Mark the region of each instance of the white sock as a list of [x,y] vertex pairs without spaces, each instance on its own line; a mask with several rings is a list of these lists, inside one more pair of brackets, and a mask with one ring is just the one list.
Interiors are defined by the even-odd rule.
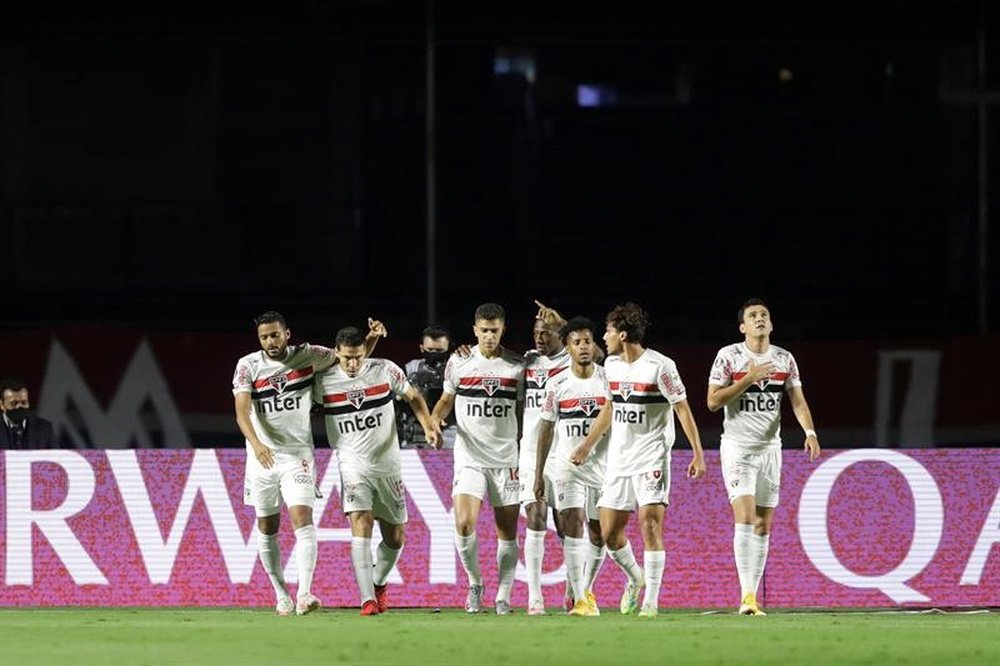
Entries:
[[581,600],[585,598],[584,572],[587,562],[589,540],[580,538],[566,537],[564,541],[564,554],[569,582],[569,586],[572,591],[574,600]]
[[373,578],[374,584],[381,586],[386,584],[386,581],[399,559],[402,551],[402,546],[398,549],[393,549],[383,542],[377,547],[377,555],[374,567]]
[[545,546],[545,540],[546,532],[527,529],[525,533],[524,548],[524,554],[529,598],[529,604],[543,599],[541,580]]
[[750,578],[749,581],[752,587],[752,591],[756,594],[764,572],[769,548],[769,535],[761,535],[751,534],[750,540],[751,546],[750,568],[748,572]]
[[644,560],[645,590],[643,602],[643,607],[658,608],[658,598],[660,590],[665,563],[665,551],[647,551],[644,551]]
[[596,546],[588,541],[588,554],[589,554],[584,577],[584,588],[591,591],[605,559],[607,552],[606,546]]
[[298,572],[298,586],[297,597],[301,598],[310,593],[312,581],[316,566],[317,558],[317,535],[315,526],[311,524],[295,529]]
[[371,538],[352,536],[351,543],[351,559],[362,605],[365,601],[374,600],[373,573],[373,565],[371,549]]
[[456,532],[455,537],[455,543],[460,559],[467,574],[470,585],[482,585],[482,579],[480,567],[477,535],[473,533],[468,536],[462,536]]
[[608,553],[633,583],[639,585],[643,584],[643,579],[644,575],[643,570],[636,561],[630,541],[626,541],[626,544],[621,548],[617,550],[608,549]]
[[519,557],[518,543],[516,539],[507,541],[497,539],[497,548],[498,584],[496,600],[509,602],[511,589],[513,584]]
[[734,534],[733,543],[734,555],[741,591],[741,598],[747,594],[754,591],[751,574],[753,554],[753,546],[751,542],[753,535],[753,526],[749,524],[737,523],[734,526]]
[[285,584],[281,562],[281,554],[277,534],[267,535],[257,529],[257,538],[258,552],[263,567],[274,589],[277,599],[289,597]]

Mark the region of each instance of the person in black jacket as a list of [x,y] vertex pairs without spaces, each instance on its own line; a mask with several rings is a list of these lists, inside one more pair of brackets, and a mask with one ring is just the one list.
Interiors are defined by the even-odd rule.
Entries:
[[2,413],[0,420],[0,449],[44,449],[57,448],[53,426],[50,421],[31,413],[28,390],[23,381],[13,378],[7,378],[0,381],[0,406]]

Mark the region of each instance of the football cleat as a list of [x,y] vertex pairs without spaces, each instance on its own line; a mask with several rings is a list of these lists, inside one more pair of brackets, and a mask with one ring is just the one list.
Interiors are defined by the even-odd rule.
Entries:
[[627,615],[635,614],[639,604],[639,593],[643,586],[637,584],[630,580],[626,585],[623,591],[620,602],[620,614]]
[[466,612],[472,614],[482,612],[482,601],[484,589],[483,585],[479,585],[470,585],[465,604],[465,608]]
[[279,599],[276,606],[276,615],[284,617],[292,615],[295,611],[295,605],[290,596],[286,596]]
[[360,615],[363,616],[372,616],[380,614],[380,610],[376,601],[369,599],[364,602],[361,608]]
[[596,607],[592,607],[590,603],[584,598],[577,601],[573,608],[569,611],[568,615],[590,617],[599,615],[599,611],[596,611]]
[[530,616],[535,616],[546,615],[546,611],[542,600],[536,600],[529,603],[527,613]]
[[765,616],[766,614],[759,606],[754,593],[751,592],[746,594],[743,598],[738,612],[740,615],[759,616]]
[[321,604],[320,599],[311,593],[308,593],[303,596],[298,598],[296,605],[296,614],[300,616],[310,613],[320,608]]
[[653,618],[657,617],[658,613],[657,607],[650,605],[643,605],[641,609],[638,613],[638,617],[645,618]]
[[585,599],[587,603],[591,610],[590,615],[595,616],[600,616],[600,610],[597,602],[596,597],[591,590],[585,590]]
[[495,611],[498,616],[507,615],[511,615],[513,611],[509,602],[505,600],[496,600],[495,605]]
[[374,585],[375,598],[378,608],[379,613],[385,613],[389,609],[388,605],[387,584],[383,585]]

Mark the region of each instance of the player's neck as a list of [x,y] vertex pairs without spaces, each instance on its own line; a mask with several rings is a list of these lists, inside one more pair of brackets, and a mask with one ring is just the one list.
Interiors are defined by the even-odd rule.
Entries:
[[498,357],[502,354],[503,347],[499,345],[491,352],[487,352],[481,345],[478,345],[478,349],[480,354],[485,358],[490,359]]
[[582,379],[587,379],[593,376],[594,372],[594,364],[592,363],[584,365],[573,363],[572,370],[575,376]]
[[755,337],[746,336],[745,344],[750,351],[757,354],[762,354],[768,351],[769,345],[769,340],[767,336],[753,336]]
[[633,362],[636,360],[644,353],[645,349],[641,344],[624,342],[621,354],[622,359],[629,363]]

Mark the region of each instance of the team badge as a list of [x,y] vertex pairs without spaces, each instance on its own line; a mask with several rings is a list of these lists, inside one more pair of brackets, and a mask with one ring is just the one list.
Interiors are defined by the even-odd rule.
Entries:
[[597,406],[597,399],[594,397],[584,397],[580,399],[579,405],[582,411],[588,416],[589,416],[593,413]]
[[483,388],[489,396],[493,396],[495,392],[499,389],[500,385],[500,379],[495,377],[490,377],[482,379],[482,384]]
[[539,388],[543,388],[545,385],[549,376],[547,370],[534,370],[533,373],[533,378],[535,383]]
[[366,397],[364,389],[352,389],[347,392],[346,396],[349,403],[357,409],[359,410]]
[[634,387],[632,382],[621,382],[619,385],[619,392],[623,399],[627,401],[632,393]]
[[277,375],[274,375],[268,378],[268,384],[279,393],[283,391],[288,382],[287,374],[281,374]]

